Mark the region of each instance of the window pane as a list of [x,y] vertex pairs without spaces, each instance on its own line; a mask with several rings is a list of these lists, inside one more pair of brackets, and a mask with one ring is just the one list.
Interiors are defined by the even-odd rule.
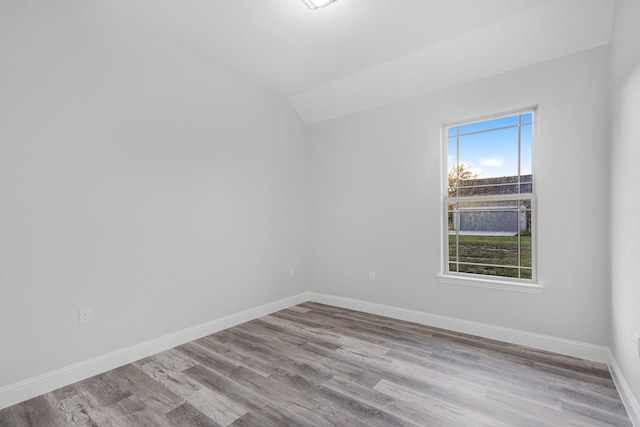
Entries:
[[518,236],[478,235],[459,235],[458,240],[459,261],[464,262],[478,264],[489,264],[505,266],[518,266]]
[[449,204],[448,221],[449,234],[448,237],[448,257],[449,261],[457,262],[457,237],[456,232],[452,231],[454,227],[454,218],[457,217],[457,214],[453,212],[453,204]]
[[532,125],[526,125],[521,127],[521,169],[521,175],[531,175],[532,173]]
[[480,172],[482,178],[508,176],[517,174],[518,154],[518,128],[508,128],[485,133],[462,136],[459,139],[459,163],[469,165],[478,172]]
[[532,213],[529,206],[528,210],[522,211],[520,216],[521,220],[521,224],[520,235],[521,242],[520,244],[521,248],[520,250],[521,254],[520,265],[523,267],[532,267],[532,235],[531,231],[532,217]]
[[453,263],[450,263],[449,266],[449,271],[451,272],[455,272],[459,271],[457,269],[457,264]]
[[457,184],[457,171],[456,167],[457,161],[456,155],[457,151],[457,138],[449,138],[448,143],[448,157],[447,161],[448,179],[449,196],[455,196],[456,194],[455,188]]
[[462,126],[459,127],[459,133],[464,134],[503,127],[517,125],[518,123],[518,115],[508,117],[471,124]]
[[531,113],[521,114],[521,124],[530,123],[532,122],[533,118],[533,114]]
[[457,210],[449,214],[454,216],[450,220],[453,226],[453,230],[458,231],[462,234],[473,235],[491,235],[502,236],[517,235],[519,231],[524,230],[528,225],[530,228],[530,216],[531,200],[504,200],[502,201],[492,201],[460,202],[452,204]]
[[532,175],[528,174],[530,175],[524,175],[520,177],[520,193],[531,193],[533,192],[532,183]]
[[453,204],[449,204],[448,215],[448,229],[449,231],[453,231],[455,226],[456,226],[454,222],[457,218],[457,213],[456,215],[453,211]]
[[459,272],[471,273],[485,275],[513,278],[519,278],[518,268],[506,268],[502,267],[482,266],[459,264]]
[[532,193],[531,175],[520,177],[521,183],[518,187],[518,177],[514,176],[486,179],[466,180],[461,182],[461,186],[455,192],[455,181],[452,181],[453,188],[449,195],[462,197],[488,195],[506,195],[522,193]]
[[470,196],[491,195],[518,194],[517,176],[512,176],[510,177],[505,177],[485,179],[468,180],[461,182],[461,186],[458,190],[458,196]]
[[518,127],[459,137],[458,150],[458,164],[464,169],[459,172],[460,178],[460,186],[470,187],[464,195],[497,194],[514,194],[518,188],[512,184],[517,183],[518,167]]
[[531,235],[527,236],[521,236],[521,256],[520,265],[523,267],[532,267],[531,256]]
[[449,261],[452,262],[457,262],[457,252],[456,248],[457,246],[456,242],[457,240],[455,234],[450,236],[449,241]]
[[458,127],[453,127],[448,129],[448,137],[451,137],[456,135]]
[[[460,272],[464,272],[507,277],[520,277],[511,269],[506,267],[521,267],[531,267],[531,200],[508,200],[504,201],[463,202],[449,204],[448,220],[449,236],[449,262],[457,261],[465,265],[460,267]],[[473,266],[469,264],[482,264]]]

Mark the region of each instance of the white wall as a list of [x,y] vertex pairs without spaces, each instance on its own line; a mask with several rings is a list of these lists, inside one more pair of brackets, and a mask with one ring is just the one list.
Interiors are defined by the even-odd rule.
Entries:
[[[609,294],[608,194],[609,190],[607,132],[607,48],[597,48],[559,59],[531,66],[444,91],[419,97],[370,111],[312,126],[312,197],[311,201],[312,235],[312,291],[384,304],[537,333],[598,345],[608,345]],[[545,287],[543,294],[537,295],[440,283],[437,278],[441,262],[440,223],[441,204],[440,131],[443,123],[534,105],[539,104],[538,179],[539,279]],[[377,282],[369,282],[367,271],[377,271]]]
[[[285,100],[200,59],[81,0],[1,0],[0,11],[0,388],[21,380],[235,312],[296,294],[307,289],[308,227],[308,151],[306,129]],[[94,321],[89,325],[77,327],[77,308],[93,307]],[[294,279],[287,276],[288,266],[297,267]]]
[[[611,168],[612,172],[611,211],[612,307],[611,350],[636,400],[636,411],[640,411],[640,360],[634,333],[640,333],[640,289],[638,267],[638,256],[640,252],[640,225],[638,221],[640,209],[640,110],[640,27],[640,2],[633,0],[618,0],[611,49],[612,105],[612,151]],[[640,412],[634,414],[640,423]]]
[[[640,396],[640,371],[632,334],[640,329],[639,294],[633,272],[638,246],[637,201],[627,196],[636,189],[640,106],[639,31],[632,18],[639,14],[637,1],[619,0],[613,47],[613,182],[610,188],[607,137],[607,48],[599,48],[311,127],[311,192],[308,184],[309,154],[306,128],[282,99],[80,0],[0,0],[0,387],[206,321],[307,290],[381,303],[601,345],[609,345],[609,194],[612,189],[612,349],[635,395]],[[440,284],[436,277],[440,264],[440,128],[443,123],[539,103],[539,276],[546,289],[539,295]],[[94,323],[77,327],[77,308],[94,307]],[[307,275],[308,241],[312,242],[312,276]],[[309,238],[308,194],[312,194],[312,234]],[[377,283],[367,281],[367,271],[377,271]],[[287,267],[296,266],[296,277],[287,278]]]

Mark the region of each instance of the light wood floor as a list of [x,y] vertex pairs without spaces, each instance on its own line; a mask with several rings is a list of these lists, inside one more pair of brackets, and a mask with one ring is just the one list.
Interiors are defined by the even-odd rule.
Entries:
[[438,329],[314,303],[306,303],[212,335],[52,392],[0,411],[1,426],[291,426],[564,426],[632,426],[605,365]]

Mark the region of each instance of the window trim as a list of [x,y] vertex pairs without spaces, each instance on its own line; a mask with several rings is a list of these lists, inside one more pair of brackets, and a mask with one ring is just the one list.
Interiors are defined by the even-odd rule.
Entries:
[[515,281],[511,281],[506,278],[503,280],[494,279],[495,276],[489,276],[477,278],[474,276],[481,276],[468,274],[470,277],[461,277],[461,275],[466,273],[452,274],[443,273],[438,275],[438,279],[440,283],[484,288],[519,292],[535,294],[541,294],[544,288],[540,283],[535,282],[525,283],[517,280]]
[[[441,283],[538,294],[544,289],[538,278],[537,249],[538,232],[537,227],[538,214],[537,209],[537,164],[539,109],[536,105],[516,109],[453,122],[444,123],[441,128],[441,201],[442,205],[440,226],[441,232],[441,266],[438,278]],[[449,237],[448,222],[448,204],[450,200],[448,196],[448,128],[467,125],[519,115],[533,112],[532,125],[532,193],[523,198],[531,200],[531,227],[532,231],[531,254],[532,279],[511,278],[470,273],[448,272],[449,252],[448,241]],[[520,194],[503,196],[510,200],[522,198]],[[471,201],[484,198],[482,196],[471,196],[467,200]],[[492,200],[497,198],[490,196]]]

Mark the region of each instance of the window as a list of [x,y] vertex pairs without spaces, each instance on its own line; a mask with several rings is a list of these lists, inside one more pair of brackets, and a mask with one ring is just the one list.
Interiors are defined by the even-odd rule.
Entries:
[[446,187],[444,193],[444,241],[443,272],[445,277],[464,279],[472,279],[498,283],[535,285],[536,276],[535,263],[535,185],[533,169],[533,152],[536,109],[530,109],[481,121],[474,121],[445,127],[444,139],[446,158]]

